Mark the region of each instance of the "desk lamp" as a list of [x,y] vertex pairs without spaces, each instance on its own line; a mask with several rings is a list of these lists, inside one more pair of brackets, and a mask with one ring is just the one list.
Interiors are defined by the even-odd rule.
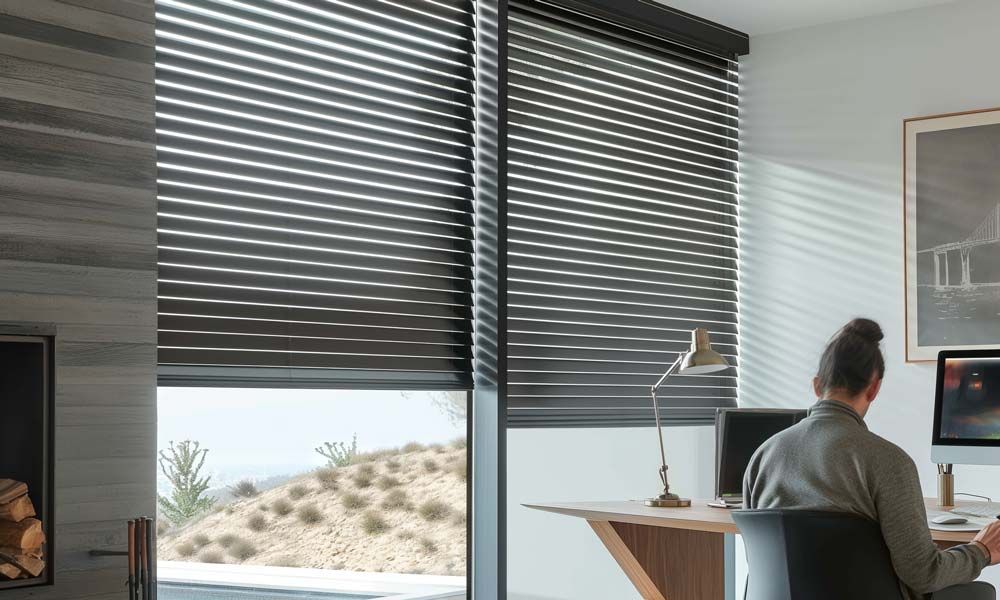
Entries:
[[668,468],[666,462],[657,391],[672,374],[677,373],[684,375],[696,375],[712,373],[724,370],[730,366],[724,357],[712,349],[708,329],[697,328],[692,331],[692,340],[690,352],[681,353],[666,372],[651,388],[656,428],[659,438],[659,446],[661,458],[660,477],[663,484],[663,493],[655,498],[650,498],[645,501],[646,506],[655,507],[691,507],[691,501],[670,492],[667,474]]

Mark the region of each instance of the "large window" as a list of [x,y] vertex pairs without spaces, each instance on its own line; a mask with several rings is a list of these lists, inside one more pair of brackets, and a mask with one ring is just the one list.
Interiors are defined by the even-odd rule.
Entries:
[[[279,587],[289,571],[313,568],[371,582],[376,570],[425,579],[423,593],[449,595],[468,566],[476,600],[504,597],[504,434],[507,421],[516,426],[636,425],[653,422],[645,393],[657,374],[686,346],[690,328],[708,326],[718,347],[735,362],[738,351],[736,54],[746,51],[746,36],[642,0],[157,0],[156,117],[158,166],[159,374],[161,385],[161,558],[181,571],[160,580]],[[735,373],[670,380],[667,419],[696,422],[735,399]],[[468,426],[471,463],[459,439]],[[470,495],[476,497],[474,512],[461,510]]]

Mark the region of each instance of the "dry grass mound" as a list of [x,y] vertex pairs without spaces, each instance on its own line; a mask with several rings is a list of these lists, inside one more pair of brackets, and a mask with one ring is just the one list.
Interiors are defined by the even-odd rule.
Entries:
[[456,440],[445,445],[408,444],[402,448],[360,454],[347,466],[317,469],[272,488],[252,491],[246,485],[243,494],[197,521],[169,529],[159,536],[158,557],[163,560],[349,570],[367,572],[422,573],[440,575],[462,575],[466,558],[466,441]]

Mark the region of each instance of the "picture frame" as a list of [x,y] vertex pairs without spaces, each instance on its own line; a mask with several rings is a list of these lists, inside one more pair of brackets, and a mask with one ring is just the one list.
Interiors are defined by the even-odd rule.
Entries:
[[941,350],[974,350],[1000,347],[1000,110],[994,108],[910,118],[903,121],[905,338],[907,362],[934,361]]

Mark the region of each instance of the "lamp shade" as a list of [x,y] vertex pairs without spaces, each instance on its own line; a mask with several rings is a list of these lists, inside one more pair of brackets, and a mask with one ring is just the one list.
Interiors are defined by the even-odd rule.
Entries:
[[685,375],[695,375],[712,373],[724,370],[730,366],[727,360],[720,354],[711,348],[709,333],[705,328],[697,328],[692,331],[692,339],[691,350],[684,356],[678,369],[679,373]]

